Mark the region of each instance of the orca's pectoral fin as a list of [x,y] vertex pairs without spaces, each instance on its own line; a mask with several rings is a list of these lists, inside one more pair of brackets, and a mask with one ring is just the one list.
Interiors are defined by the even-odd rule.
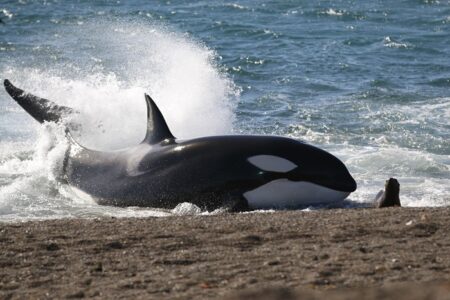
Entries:
[[149,95],[145,94],[145,98],[147,107],[147,131],[146,136],[143,143],[154,144],[159,143],[165,140],[170,141],[174,140],[176,138],[172,134],[161,112],[153,100]]
[[66,116],[74,113],[75,111],[71,108],[63,106],[57,105],[51,101],[29,94],[22,90],[14,86],[9,80],[5,79],[4,84],[6,90],[11,97],[27,112],[36,120],[41,123],[46,122],[59,122]]

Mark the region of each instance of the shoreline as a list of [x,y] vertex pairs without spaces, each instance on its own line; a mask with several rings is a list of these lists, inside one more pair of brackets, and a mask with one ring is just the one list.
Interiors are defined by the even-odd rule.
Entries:
[[381,290],[390,285],[407,285],[407,290],[445,289],[450,279],[450,207],[436,208],[335,209],[304,212],[300,211],[282,211],[254,214],[226,214],[202,216],[172,216],[161,218],[127,218],[63,219],[0,224],[0,298],[10,299],[29,298],[118,298],[122,297],[153,298],[237,298],[251,291],[286,289],[295,296],[298,291],[309,291],[313,300],[318,293],[345,298],[359,290]]

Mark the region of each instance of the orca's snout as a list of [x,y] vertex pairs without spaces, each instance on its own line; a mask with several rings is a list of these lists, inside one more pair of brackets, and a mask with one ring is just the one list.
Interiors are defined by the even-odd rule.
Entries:
[[316,162],[315,169],[316,179],[318,183],[322,182],[324,186],[325,186],[334,190],[343,192],[350,193],[354,192],[357,188],[357,184],[355,180],[352,176],[344,163],[340,159],[328,152],[322,150],[317,157]]
[[353,177],[348,173],[347,179],[342,182],[342,187],[344,191],[349,192],[354,192],[357,188],[357,184]]
[[352,176],[344,163],[339,159],[331,155],[334,161],[334,171],[333,173],[330,169],[330,174],[334,174],[335,182],[335,189],[341,191],[350,193],[354,192],[357,188],[357,184],[355,180]]

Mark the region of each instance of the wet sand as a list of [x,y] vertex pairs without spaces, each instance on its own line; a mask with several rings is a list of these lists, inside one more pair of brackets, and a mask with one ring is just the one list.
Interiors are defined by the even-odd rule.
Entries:
[[211,216],[185,216],[139,219],[70,219],[8,224],[0,222],[0,299],[46,298],[72,298],[203,299],[322,299],[326,297],[330,299],[450,299],[450,208],[387,208],[383,209],[339,209],[308,212],[284,211],[270,213],[226,214]]

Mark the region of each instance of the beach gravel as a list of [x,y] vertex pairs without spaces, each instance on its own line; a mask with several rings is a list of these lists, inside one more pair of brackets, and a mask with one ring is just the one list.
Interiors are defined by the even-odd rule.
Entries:
[[206,216],[180,216],[141,219],[131,218],[69,219],[0,224],[0,299],[90,298],[183,299],[324,299],[450,299],[450,208],[386,208],[382,209],[341,209],[304,212],[300,211],[285,211],[258,213],[223,214]]

